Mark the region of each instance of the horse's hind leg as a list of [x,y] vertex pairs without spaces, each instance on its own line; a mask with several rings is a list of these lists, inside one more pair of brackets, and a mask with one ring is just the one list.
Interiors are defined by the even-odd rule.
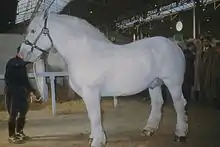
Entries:
[[175,84],[178,82],[171,82],[171,81],[167,79],[168,80],[164,80],[164,82],[168,88],[172,97],[175,110],[176,110],[177,116],[177,121],[175,135],[175,141],[182,142],[186,141],[186,136],[188,131],[188,127],[187,116],[185,111],[186,101],[183,96],[182,91],[182,84]]
[[149,89],[149,93],[151,98],[151,112],[146,124],[144,128],[143,127],[142,135],[149,136],[153,135],[154,132],[158,129],[160,121],[161,121],[161,116],[162,114],[161,109],[164,102],[163,99],[161,90],[161,86],[158,86],[153,89]]

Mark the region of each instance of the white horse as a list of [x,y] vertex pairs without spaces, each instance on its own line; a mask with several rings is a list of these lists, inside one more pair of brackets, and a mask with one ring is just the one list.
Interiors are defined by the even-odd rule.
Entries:
[[54,48],[61,54],[68,66],[69,82],[71,88],[81,96],[86,106],[91,126],[91,133],[90,138],[92,138],[91,147],[100,147],[106,143],[106,137],[101,123],[100,96],[122,96],[135,94],[140,92],[147,88],[150,88],[151,104],[152,108],[151,113],[143,129],[144,135],[151,135],[158,128],[161,118],[161,110],[163,103],[163,99],[161,93],[161,85],[164,83],[168,88],[171,94],[177,115],[177,121],[175,134],[178,139],[186,137],[188,129],[187,117],[185,113],[185,108],[186,102],[183,96],[181,87],[183,82],[185,67],[185,58],[180,48],[168,39],[163,37],[156,37],[148,38],[124,45],[116,45],[112,43],[97,29],[84,20],[72,16],[44,13],[46,14],[36,16],[31,22],[28,28],[25,40],[22,44],[20,52],[27,61],[35,62],[43,54],[47,54],[50,50]]

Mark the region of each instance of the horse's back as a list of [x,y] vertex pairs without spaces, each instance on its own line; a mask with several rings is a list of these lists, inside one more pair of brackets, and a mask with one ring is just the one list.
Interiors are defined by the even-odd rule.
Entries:
[[183,53],[180,47],[175,43],[168,39],[169,38],[158,36],[147,38],[134,42],[125,45],[125,48],[128,48],[132,50],[138,50],[144,54],[146,54],[146,58],[147,57],[151,56],[152,61],[150,61],[154,63],[154,68],[157,68],[157,71],[158,77],[163,77],[165,78],[169,76],[173,76],[178,78],[183,77],[185,69],[185,58]]
[[140,40],[136,41],[128,44],[126,44],[124,48],[129,49],[140,50],[144,53],[145,52],[148,54],[156,54],[157,58],[156,56],[155,58],[159,59],[164,60],[164,57],[165,58],[167,62],[169,58],[170,62],[176,61],[177,62],[185,62],[184,59],[184,55],[181,49],[178,45],[167,38],[165,37],[160,36],[157,36],[153,37],[147,38]]

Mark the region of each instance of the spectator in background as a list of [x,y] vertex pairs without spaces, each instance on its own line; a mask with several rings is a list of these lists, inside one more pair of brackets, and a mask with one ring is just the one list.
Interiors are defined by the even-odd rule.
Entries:
[[215,60],[214,62],[214,57],[216,53],[212,46],[211,45],[212,38],[209,36],[205,37],[204,38],[202,41],[203,50],[202,57],[202,65],[201,78],[200,77],[201,83],[202,92],[201,94],[202,98],[201,96],[202,101],[206,101],[210,99],[213,99],[214,95],[214,85],[212,77],[213,73],[213,67]]
[[187,45],[187,49],[186,49],[183,51],[185,56],[186,62],[186,67],[185,71],[184,80],[182,88],[183,90],[183,94],[185,98],[188,101],[186,102],[190,101],[192,92],[192,90],[194,83],[194,67],[195,53],[196,49],[193,43],[192,42]]
[[212,74],[213,72],[212,76],[212,80],[214,84],[213,89],[214,87],[214,100],[213,98],[214,102],[214,106],[218,109],[220,109],[220,89],[219,91],[220,87],[220,43],[217,43],[215,49],[214,48],[215,52],[215,56],[213,57],[214,59],[214,64],[212,70],[213,70]]
[[195,70],[194,71],[194,85],[193,90],[194,88],[194,97],[196,102],[198,102],[201,96],[201,79],[199,78],[201,78],[200,74],[201,76],[202,62],[202,43],[200,39],[196,39],[198,40],[193,40],[193,42],[196,48],[195,55],[195,59],[194,66]]

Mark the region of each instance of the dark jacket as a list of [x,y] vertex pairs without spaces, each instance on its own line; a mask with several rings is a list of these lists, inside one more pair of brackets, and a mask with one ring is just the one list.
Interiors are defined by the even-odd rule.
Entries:
[[26,92],[31,93],[29,92],[34,92],[34,90],[29,82],[27,73],[26,66],[28,62],[26,62],[22,59],[16,56],[17,57],[12,58],[8,61],[6,65],[5,80],[6,87],[10,88],[11,87],[24,88]]
[[194,83],[194,64],[195,56],[191,51],[187,49],[188,50],[184,50],[184,54],[186,59],[186,66],[184,78],[184,84],[189,85],[191,85],[191,87]]

